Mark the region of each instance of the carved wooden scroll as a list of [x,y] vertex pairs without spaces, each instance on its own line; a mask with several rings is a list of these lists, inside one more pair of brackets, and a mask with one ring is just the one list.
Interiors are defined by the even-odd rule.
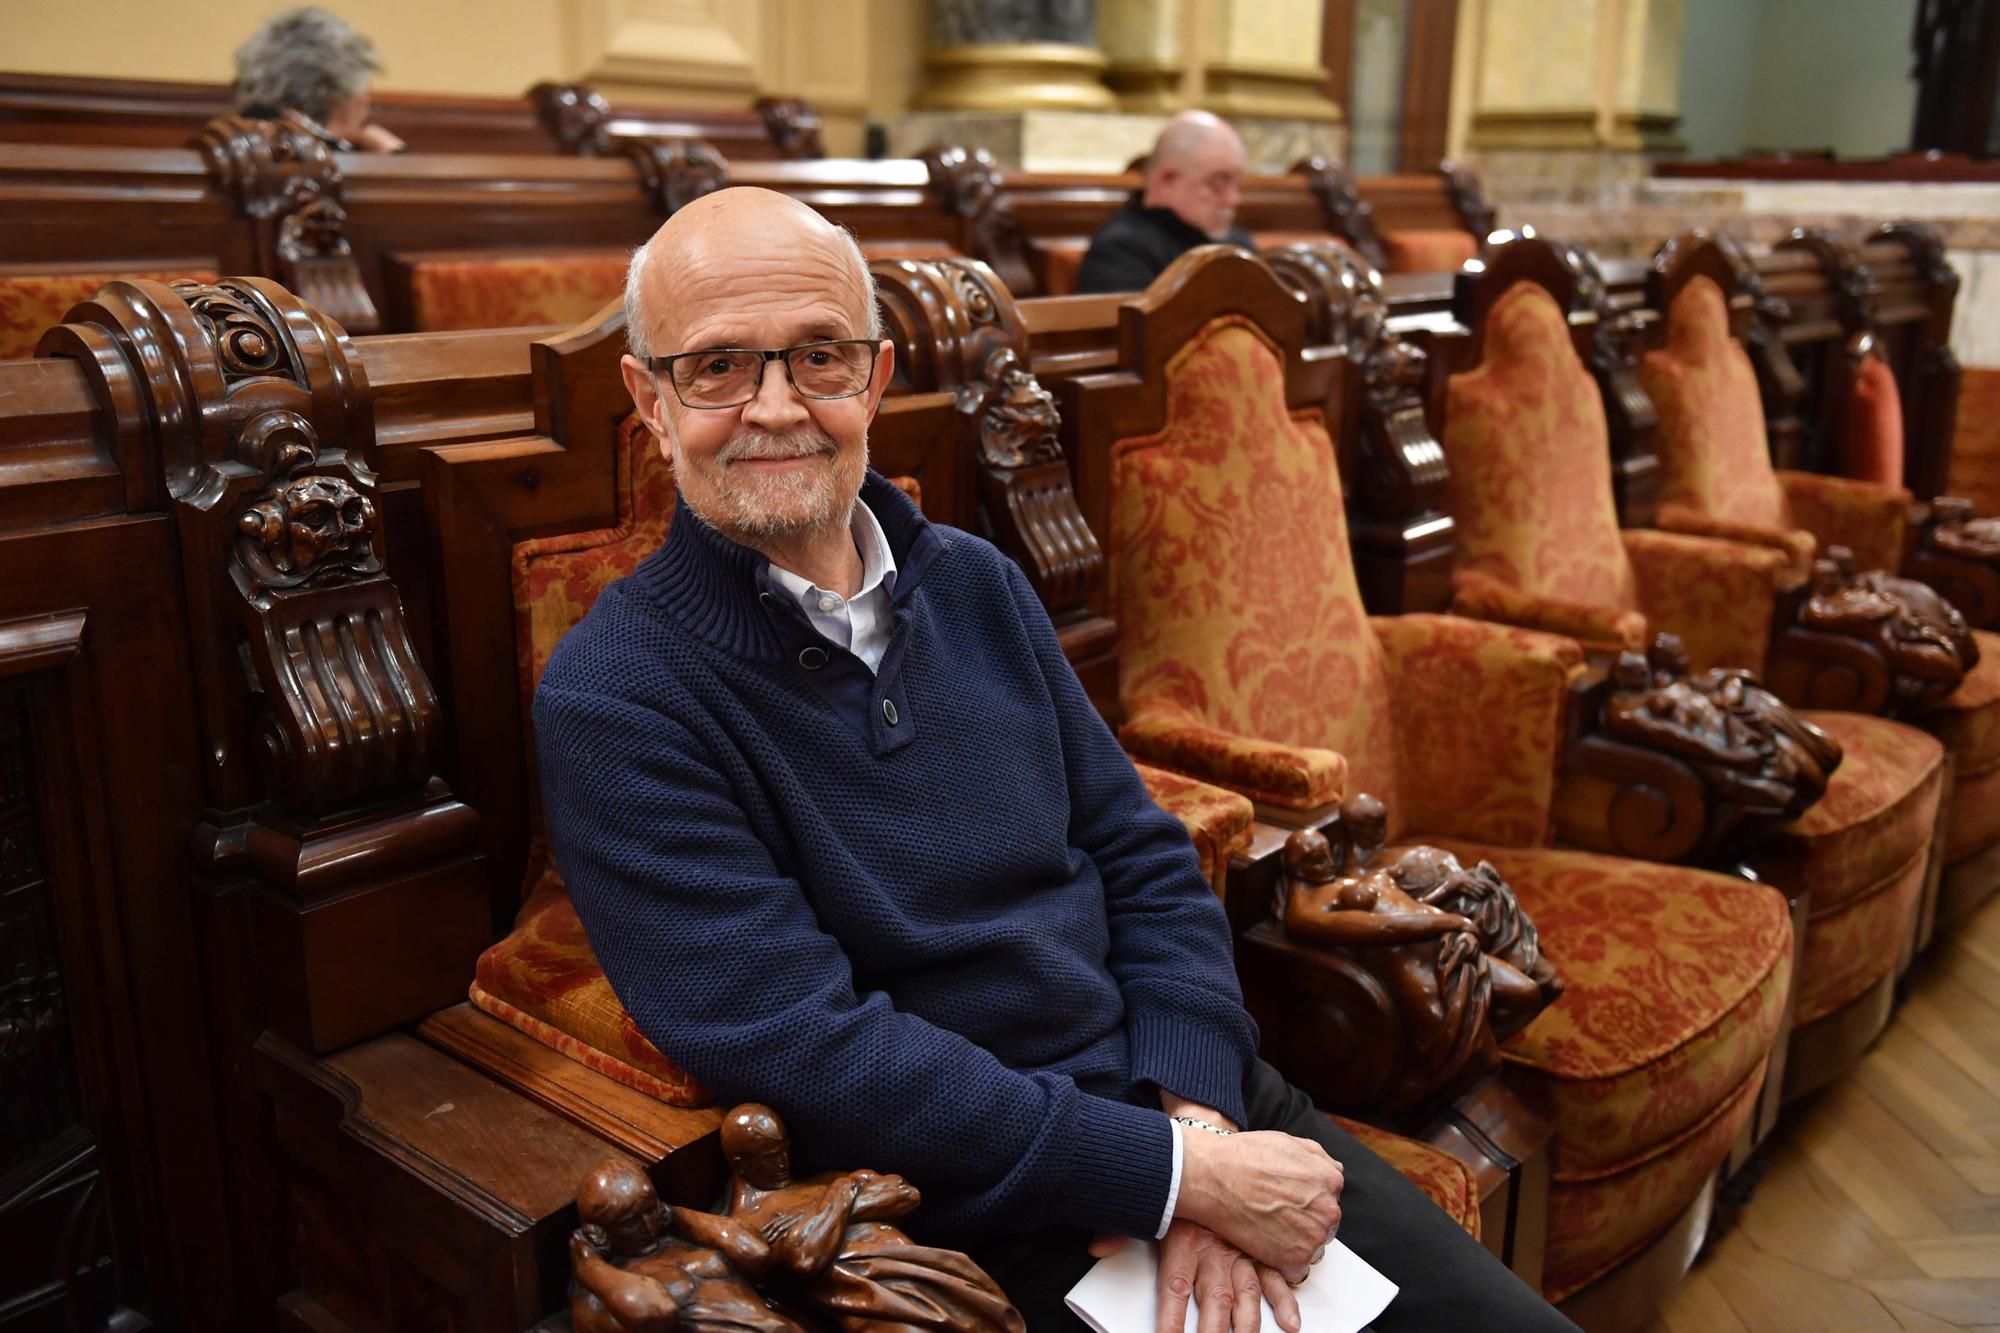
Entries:
[[1465,229],[1483,244],[1497,226],[1497,211],[1484,194],[1483,186],[1475,168],[1470,165],[1445,161],[1439,167],[1447,197]]
[[347,215],[342,202],[343,179],[330,147],[316,134],[292,122],[223,117],[208,124],[193,145],[203,156],[217,191],[229,199],[237,214],[255,222],[260,267],[353,334],[379,331],[382,322],[346,238]]
[[764,122],[769,136],[783,158],[790,160],[816,159],[824,157],[821,117],[812,104],[802,99],[787,97],[764,97],[755,104]]
[[[410,1020],[457,998],[490,926],[487,893],[472,846],[477,817],[431,775],[430,754],[440,722],[438,702],[405,630],[400,595],[382,567],[375,478],[363,456],[373,445],[373,411],[365,374],[333,322],[268,279],[245,278],[208,283],[111,282],[42,339],[41,354],[72,357],[87,366],[108,414],[143,432],[158,467],[156,502],[177,522],[210,817],[189,841],[198,866],[223,900],[254,883],[263,889],[256,948],[269,988],[262,1002],[270,1024],[303,1048],[322,1051]],[[366,958],[342,945],[368,939]]]
[[1811,585],[1786,601],[1792,617],[1775,638],[1768,670],[1773,686],[1786,697],[1813,707],[1848,707],[1861,711],[1911,716],[1930,710],[1954,692],[1978,659],[1978,648],[1962,616],[1945,598],[1928,586],[1881,571],[1857,572],[1851,551],[1830,546],[1815,563]]
[[1955,497],[1940,497],[1932,502],[1918,528],[1915,549],[1905,557],[1902,572],[1941,592],[1974,628],[1988,628],[2000,623],[2000,518],[1978,516],[1969,500]]
[[1362,793],[1343,802],[1336,824],[1293,832],[1283,851],[1283,877],[1272,915],[1286,945],[1273,956],[1278,966],[1245,976],[1246,1000],[1271,1040],[1298,1053],[1285,1063],[1288,1076],[1330,1109],[1402,1113],[1441,1105],[1499,1068],[1498,1042],[1524,1026],[1562,993],[1562,982],[1540,950],[1536,930],[1505,881],[1485,862],[1471,868],[1430,846],[1410,849],[1378,863],[1386,824],[1382,803]]
[[1341,165],[1332,159],[1315,156],[1302,159],[1292,167],[1292,173],[1306,179],[1321,209],[1326,229],[1352,247],[1379,270],[1387,267],[1386,252],[1370,205],[1362,199],[1352,179]]
[[737,1106],[724,1119],[721,1142],[734,1174],[720,1213],[663,1204],[646,1174],[630,1159],[612,1159],[593,1169],[577,1189],[580,1227],[571,1238],[571,1320],[576,1333],[644,1333],[677,1328],[803,1333],[807,1330],[941,1329],[957,1333],[1020,1333],[1026,1326],[996,1282],[964,1254],[917,1243],[892,1223],[920,1205],[920,1193],[901,1177],[864,1170],[794,1178],[786,1128],[771,1109],[754,1103]]
[[670,139],[635,137],[619,139],[618,144],[633,162],[641,184],[662,216],[669,216],[696,199],[729,185],[727,162],[710,144],[698,139]]
[[1379,272],[1343,243],[1328,241],[1283,245],[1260,255],[1288,287],[1306,296],[1309,343],[1342,356],[1358,368],[1358,392],[1327,415],[1343,428],[1342,456],[1354,460],[1348,483],[1357,573],[1369,609],[1381,615],[1442,609],[1449,599],[1449,570],[1454,526],[1442,509],[1449,468],[1424,414],[1429,368],[1426,353],[1391,330]]
[[566,154],[584,157],[609,156],[613,149],[608,127],[613,111],[604,97],[586,85],[543,81],[534,85],[528,95],[540,123]]
[[962,446],[977,460],[978,510],[984,534],[1020,563],[1060,630],[1089,620],[1099,630],[1109,625],[1088,613],[1103,575],[1103,550],[1079,510],[1058,436],[1060,422],[1054,400],[1028,369],[1026,331],[1013,299],[985,264],[964,260],[920,261],[898,260],[873,264],[889,334],[896,342],[898,363],[916,391],[952,391]]
[[988,264],[1014,296],[1023,297],[1037,294],[1038,286],[1028,259],[1023,233],[1010,196],[1003,187],[993,154],[982,148],[932,145],[918,154],[929,170],[931,192],[944,212],[958,219],[969,233],[961,248]]

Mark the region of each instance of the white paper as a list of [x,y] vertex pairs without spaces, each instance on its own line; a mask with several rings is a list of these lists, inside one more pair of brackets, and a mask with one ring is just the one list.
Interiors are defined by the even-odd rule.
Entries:
[[[1113,1255],[1098,1262],[1066,1296],[1068,1308],[1098,1333],[1152,1333],[1157,1316],[1158,1244],[1129,1241]],[[1301,1333],[1358,1333],[1387,1307],[1399,1288],[1337,1240],[1329,1242],[1324,1258],[1312,1268],[1306,1282],[1295,1290],[1301,1317]],[[1282,1333],[1267,1300],[1262,1307],[1262,1330],[1266,1333]],[[1190,1299],[1185,1329],[1190,1333],[1197,1329],[1198,1309]]]

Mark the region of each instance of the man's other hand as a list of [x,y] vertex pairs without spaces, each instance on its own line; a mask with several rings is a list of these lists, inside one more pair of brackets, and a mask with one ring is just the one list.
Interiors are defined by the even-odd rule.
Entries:
[[[1280,1327],[1288,1333],[1300,1333],[1300,1319],[1296,1299],[1281,1272],[1257,1263],[1208,1229],[1187,1220],[1175,1220],[1160,1245],[1158,1275],[1158,1316],[1155,1333],[1183,1333],[1190,1298],[1198,1309],[1198,1333],[1257,1333],[1261,1326],[1261,1301],[1268,1298]],[[1100,1253],[1102,1241],[1091,1247],[1092,1253]],[[1117,1246],[1102,1247],[1107,1254]]]
[[1317,1142],[1270,1130],[1226,1136],[1184,1131],[1182,1183],[1174,1211],[1176,1230],[1184,1220],[1211,1231],[1257,1263],[1276,1269],[1289,1281],[1303,1281],[1308,1268],[1339,1226],[1343,1170]]

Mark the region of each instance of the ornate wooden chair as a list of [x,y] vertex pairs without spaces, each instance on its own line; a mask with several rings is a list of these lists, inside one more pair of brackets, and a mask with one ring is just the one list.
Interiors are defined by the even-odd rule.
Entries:
[[1766,888],[1707,872],[1551,849],[1561,724],[1583,654],[1571,640],[1432,614],[1369,619],[1358,596],[1334,451],[1321,417],[1328,385],[1302,358],[1305,309],[1267,267],[1241,252],[1212,247],[1183,256],[1145,295],[1123,307],[1118,368],[1061,384],[1065,427],[1086,515],[1107,535],[1107,607],[1118,623],[1121,736],[1137,756],[1255,796],[1268,817],[1298,819],[1349,790],[1392,792],[1390,833],[1490,861],[1513,887],[1568,987],[1562,1000],[1505,1044],[1509,1081],[1552,1104],[1557,1124],[1544,1289],[1592,1328],[1633,1328],[1677,1278],[1704,1225],[1711,1181],[1750,1123],[1787,1002],[1792,943],[1784,901]]
[[[1460,313],[1482,346],[1479,366],[1450,380],[1444,435],[1451,505],[1461,541],[1454,607],[1465,615],[1546,629],[1615,648],[1640,643],[1649,631],[1668,630],[1685,638],[1697,666],[1769,670],[1774,688],[1790,702],[1812,699],[1816,689],[1873,677],[1886,699],[1893,673],[1879,646],[1798,625],[1800,592],[1787,592],[1790,557],[1775,550],[1678,533],[1619,528],[1613,503],[1604,406],[1573,340],[1594,340],[1595,329],[1572,324],[1564,309],[1584,268],[1567,251],[1538,240],[1516,239],[1489,252],[1486,272],[1460,278]],[[1817,711],[1803,715],[1838,740],[1846,755],[1822,799],[1749,857],[1764,879],[1810,904],[1786,1082],[1788,1097],[1809,1090],[1851,1062],[1887,1021],[1896,974],[1914,941],[1946,774],[1942,745],[1914,727],[1850,711]]]
[[[1695,232],[1668,243],[1656,257],[1651,278],[1652,304],[1666,312],[1664,345],[1645,354],[1639,373],[1659,415],[1660,527],[1780,550],[1803,576],[1811,559],[1833,545],[1849,548],[1859,569],[1888,569],[1932,584],[1970,612],[2000,592],[1993,564],[1937,548],[1939,543],[1963,545],[1977,537],[1918,511],[1922,546],[1913,530],[1911,494],[1900,486],[1901,465],[1889,469],[1890,481],[1828,476],[1773,468],[1754,366],[1740,341],[1761,287],[1743,255],[1728,239]],[[1944,741],[1952,756],[1953,783],[1941,854],[1944,867],[1937,912],[1940,923],[1962,916],[2000,886],[2000,660],[2000,634],[1974,630],[1979,659],[1955,691],[1914,720]],[[1900,436],[1900,402],[1887,364],[1873,355],[1862,358],[1875,371],[1855,388],[1871,419],[1888,418],[1868,434]]]

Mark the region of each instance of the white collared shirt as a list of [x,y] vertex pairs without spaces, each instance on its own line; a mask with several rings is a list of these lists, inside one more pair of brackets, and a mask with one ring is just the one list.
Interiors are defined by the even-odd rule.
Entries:
[[823,637],[855,654],[873,674],[877,672],[894,626],[889,604],[898,571],[885,534],[871,510],[857,497],[851,514],[850,531],[863,564],[862,584],[851,598],[812,585],[800,575],[773,564],[769,567],[772,580],[798,600],[810,623]]

